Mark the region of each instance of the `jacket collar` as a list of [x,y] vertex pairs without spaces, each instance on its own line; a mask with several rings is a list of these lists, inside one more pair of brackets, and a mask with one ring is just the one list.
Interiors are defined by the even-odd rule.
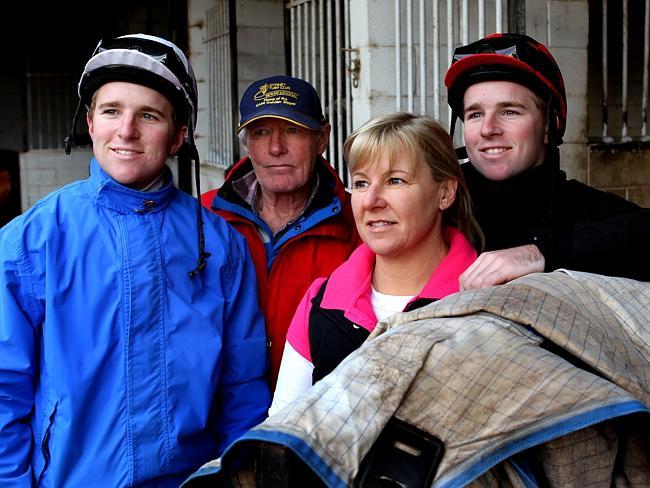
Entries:
[[[255,203],[261,190],[255,171],[251,169],[252,170],[240,178],[232,180],[232,189],[238,195],[240,199],[246,203],[255,216],[259,217],[260,215]],[[319,173],[317,170],[313,176],[311,185],[312,187],[311,192],[302,210],[295,218],[288,222],[274,234],[279,235],[283,233],[288,227],[293,226],[295,222],[302,218],[305,214],[316,209],[312,206],[315,196],[319,190],[320,180]]]
[[[316,170],[319,180],[316,193],[313,197],[312,203],[320,207],[324,206],[330,202],[332,197],[332,192],[341,201],[345,201],[345,188],[334,168],[323,158],[319,156],[316,166]],[[234,182],[249,174],[253,171],[253,167],[249,157],[244,157],[233,166],[226,176],[226,180],[216,193],[212,204],[212,208],[219,209],[218,198],[220,197],[229,202],[233,202],[250,209],[249,202],[244,199],[233,189]]]
[[531,189],[536,190],[538,194],[531,197],[535,199],[539,199],[541,195],[552,194],[552,188],[566,180],[566,176],[564,172],[560,170],[554,171],[553,162],[547,159],[540,165],[529,169],[520,174],[502,181],[492,181],[486,178],[469,162],[461,165],[468,187],[474,192],[492,196],[499,193],[506,194],[515,194],[519,193],[523,196],[530,195]]
[[90,165],[90,176],[89,180],[96,193],[96,201],[97,205],[106,207],[123,214],[136,214],[140,215],[158,212],[166,208],[177,190],[173,185],[171,171],[166,166],[165,171],[166,184],[159,190],[151,192],[143,192],[129,188],[117,182],[104,171],[96,159],[92,158]]
[[[324,308],[344,310],[345,317],[366,327],[368,320],[374,318],[370,301],[370,290],[372,273],[375,263],[375,255],[366,244],[362,244],[352,254],[349,259],[333,272],[330,278],[321,303]],[[476,260],[477,254],[465,236],[458,229],[451,227],[444,227],[443,232],[445,241],[449,244],[449,251],[433,272],[422,290],[412,301],[423,298],[430,299],[439,299],[459,291],[458,276]],[[373,322],[370,326],[375,327]]]
[[439,264],[427,283],[419,295],[419,298],[426,298],[439,299],[451,294],[459,291],[459,284],[458,277],[477,259],[477,253],[464,235],[457,229],[453,227],[445,227],[443,230],[444,239],[449,245],[449,251],[447,255]]
[[[296,235],[313,228],[326,219],[339,214],[344,211],[347,201],[345,187],[332,167],[320,156],[316,168],[319,181],[309,207],[301,215],[298,220],[304,220],[294,231],[285,228],[285,232],[276,233],[274,246],[279,247]],[[221,211],[231,213],[226,218],[230,223],[234,220],[251,222],[265,231],[265,234],[270,235],[270,231],[265,224],[251,208],[248,202],[233,187],[233,182],[241,179],[253,170],[252,164],[249,158],[245,157],[236,164],[228,173],[224,183],[213,195],[210,207],[215,212]],[[354,231],[350,231],[350,238],[354,235]],[[347,208],[346,213],[351,209]]]

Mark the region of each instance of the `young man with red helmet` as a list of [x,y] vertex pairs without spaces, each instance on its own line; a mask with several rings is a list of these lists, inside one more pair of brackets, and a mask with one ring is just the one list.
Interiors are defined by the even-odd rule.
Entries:
[[453,60],[445,78],[452,115],[452,133],[457,117],[463,121],[465,146],[469,162],[463,166],[477,218],[486,238],[486,250],[460,278],[462,289],[482,288],[506,282],[529,273],[565,268],[650,281],[650,264],[645,249],[650,233],[650,212],[615,195],[597,190],[574,180],[568,180],[560,167],[558,147],[566,130],[567,104],[564,82],[560,69],[548,49],[536,40],[522,34],[494,34],[455,50]]

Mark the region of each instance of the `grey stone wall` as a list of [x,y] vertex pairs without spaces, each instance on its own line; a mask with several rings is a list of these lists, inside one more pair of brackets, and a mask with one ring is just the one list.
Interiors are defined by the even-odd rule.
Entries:
[[87,149],[74,149],[69,157],[61,150],[33,150],[20,154],[21,203],[23,211],[29,208],[42,197],[68,183],[88,177],[89,163],[92,153]]

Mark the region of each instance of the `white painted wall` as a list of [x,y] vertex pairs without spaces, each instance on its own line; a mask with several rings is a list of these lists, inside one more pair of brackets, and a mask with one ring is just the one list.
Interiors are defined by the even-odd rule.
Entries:
[[[568,127],[561,150],[563,166],[569,177],[586,181],[587,156],[587,88],[588,0],[556,0],[550,1],[526,0],[526,30],[529,35],[548,45],[561,67],[566,83],[568,99]],[[395,110],[395,4],[394,0],[351,0],[350,5],[350,15],[353,20],[351,34],[351,47],[360,49],[361,73],[358,87],[353,90],[353,126],[358,127],[370,118],[383,112]],[[446,28],[443,24],[441,30],[440,75],[442,80],[448,66],[446,60]],[[449,116],[446,105],[446,94],[443,86],[441,103],[440,118],[444,125],[448,124]],[[415,97],[419,97],[416,72],[415,77]],[[406,70],[405,56],[403,47],[402,72]],[[419,111],[419,98],[415,103],[414,110]],[[405,42],[406,34],[403,30],[401,43]],[[419,61],[416,51],[414,55],[416,66]],[[431,56],[430,38],[427,56]],[[402,100],[402,109],[406,110],[406,101]],[[470,42],[476,39],[476,34],[471,34]],[[486,12],[486,17],[494,16],[493,12]],[[432,96],[432,89],[428,87],[428,97]],[[405,77],[402,75],[402,86],[405,87]],[[441,21],[446,23],[446,16],[442,15]],[[415,28],[417,37],[417,22]]]
[[361,70],[358,87],[352,89],[353,104],[353,127],[357,128],[369,119],[384,112],[394,110],[396,105],[395,96],[395,45],[394,22],[394,0],[355,0],[350,3],[351,32],[350,37],[351,48],[359,48],[359,53]]
[[587,182],[587,170],[588,148],[587,143],[588,121],[587,117],[588,111],[588,59],[589,23],[588,0],[557,0],[542,2],[538,0],[526,0],[526,28],[527,34],[546,44],[558,63],[563,74],[568,100],[567,121],[567,129],[561,149],[561,165],[569,177]]
[[239,93],[239,97],[252,82],[264,77],[285,73],[284,32],[284,0],[238,0],[237,6]]

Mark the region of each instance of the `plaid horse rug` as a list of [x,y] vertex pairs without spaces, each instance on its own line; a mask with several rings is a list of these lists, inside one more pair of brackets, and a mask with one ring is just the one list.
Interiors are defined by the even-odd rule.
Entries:
[[650,486],[650,283],[571,271],[561,270],[551,273],[533,274],[498,287],[458,293],[418,310],[393,316],[379,324],[367,342],[297,401],[253,429],[229,447],[222,458],[204,466],[187,482],[206,480],[235,468],[259,443],[272,443],[289,449],[327,486],[351,486],[359,481],[358,474],[363,461],[391,419],[398,419],[437,439],[443,448],[431,484],[437,487],[466,486]]

